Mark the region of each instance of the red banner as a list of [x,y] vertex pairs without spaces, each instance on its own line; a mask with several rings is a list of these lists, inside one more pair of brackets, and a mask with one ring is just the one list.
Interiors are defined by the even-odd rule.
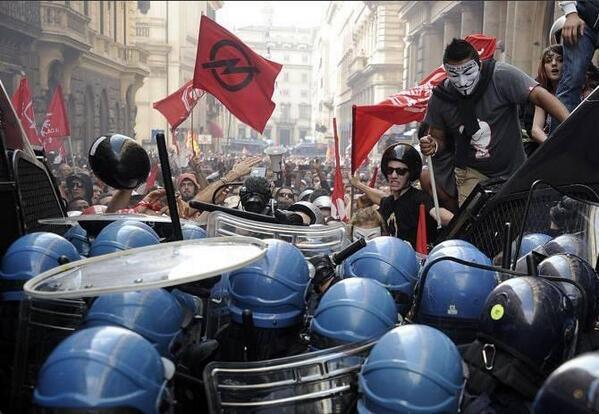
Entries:
[[339,141],[337,131],[336,118],[333,118],[334,143],[335,163],[334,185],[331,197],[332,201],[331,214],[332,217],[346,222],[348,219],[346,211],[346,207],[344,197],[344,190],[343,179],[341,171],[339,151]]
[[214,96],[233,114],[241,121],[262,133],[275,107],[272,97],[276,78],[282,69],[282,65],[268,60],[257,54],[234,35],[206,16],[202,16],[200,24],[199,37],[194,74],[193,86],[205,90]]
[[[432,93],[432,89],[446,79],[446,75],[443,65],[432,72],[415,87],[400,92],[389,97],[377,105],[356,106],[354,125],[355,142],[352,142],[352,174],[362,163],[372,148],[386,131],[394,125],[400,125],[415,121],[420,121],[424,119],[429,99]],[[496,38],[481,34],[473,34],[465,38],[476,48],[482,60],[487,60],[493,57],[496,47]]]
[[37,132],[35,124],[35,117],[33,107],[31,92],[27,78],[23,76],[20,81],[19,85],[12,98],[12,103],[31,145],[42,146],[42,142]]
[[200,98],[204,95],[205,91],[193,87],[191,79],[175,92],[159,101],[153,103],[153,108],[159,111],[167,120],[167,121],[171,126],[171,130],[175,129],[183,122],[187,119]]
[[44,147],[47,152],[56,151],[60,151],[61,155],[67,154],[63,146],[63,138],[70,136],[70,129],[63,99],[61,86],[57,85],[51,101],[43,124],[40,133]]

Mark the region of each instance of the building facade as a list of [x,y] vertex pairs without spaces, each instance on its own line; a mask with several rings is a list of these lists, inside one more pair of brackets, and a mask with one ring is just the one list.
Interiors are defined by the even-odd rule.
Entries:
[[[263,10],[266,24],[259,26],[248,26],[236,30],[235,34],[251,48],[259,54],[268,59],[280,63],[283,67],[277,79],[273,99],[277,106],[266,126],[262,137],[276,145],[292,146],[311,139],[313,129],[312,122],[312,99],[311,95],[312,75],[312,47],[315,30],[308,28],[300,28],[278,27],[272,25],[272,9],[267,5]],[[231,134],[239,139],[258,138],[260,134],[244,124],[235,121]]]
[[[134,41],[137,46],[148,51],[148,66],[150,71],[136,97],[138,111],[136,134],[142,141],[149,142],[153,131],[166,131],[170,129],[165,119],[157,110],[153,109],[153,103],[169,95],[193,78],[200,20],[203,14],[215,20],[215,12],[223,6],[224,1],[151,1],[141,12],[136,20]],[[194,134],[208,134],[215,131],[209,127],[213,124],[221,124],[223,115],[222,104],[207,94],[199,100],[193,111],[193,126],[191,117],[179,126],[177,135],[180,140],[193,128]]]
[[399,15],[406,34],[407,46],[406,60],[404,76],[405,86],[412,86],[441,64],[444,47],[455,37],[463,37],[473,33],[481,33],[496,36],[498,49],[494,57],[498,60],[509,63],[532,75],[536,73],[542,50],[547,46],[550,28],[555,19],[561,15],[557,2],[545,1],[403,1],[400,7]]
[[380,1],[346,2],[333,1],[329,3],[316,37],[315,48],[316,52],[314,69],[313,98],[315,135],[325,140],[330,140],[332,136],[332,117],[336,117],[341,150],[347,149],[351,141],[351,114],[353,105],[373,104],[398,91],[402,87],[404,58],[404,40],[405,34],[399,20],[400,2]]
[[62,86],[69,121],[74,153],[85,153],[95,138],[105,133],[119,132],[133,137],[136,114],[135,96],[144,79],[148,75],[147,52],[132,43],[138,2],[116,1],[38,1],[0,2],[0,77],[9,93],[13,93],[23,73],[28,77],[32,91],[37,124],[39,130],[56,85]]

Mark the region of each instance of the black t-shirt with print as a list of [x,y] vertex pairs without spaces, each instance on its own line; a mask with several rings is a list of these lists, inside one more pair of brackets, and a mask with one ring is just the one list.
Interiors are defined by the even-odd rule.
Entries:
[[386,223],[391,236],[397,237],[409,242],[415,248],[416,242],[419,213],[419,207],[422,202],[425,206],[425,213],[427,220],[427,239],[428,243],[434,242],[436,235],[436,222],[428,213],[433,206],[432,198],[425,192],[412,187],[397,199],[394,199],[393,195],[386,197],[381,200],[379,211]]

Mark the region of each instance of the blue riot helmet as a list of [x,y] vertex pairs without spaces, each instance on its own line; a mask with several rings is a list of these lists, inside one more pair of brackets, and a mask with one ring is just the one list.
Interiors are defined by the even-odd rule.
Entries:
[[521,361],[545,376],[570,357],[576,345],[576,331],[577,323],[572,303],[558,285],[539,277],[518,277],[502,282],[489,294],[481,313],[480,322],[479,340],[490,347],[497,348]]
[[79,330],[61,342],[52,352],[40,370],[33,398],[35,404],[51,412],[63,412],[68,410],[86,412],[114,409],[130,409],[146,414],[158,414],[160,405],[168,400],[167,381],[172,374],[172,366],[167,369],[169,363],[164,361],[148,341],[132,331],[118,327],[97,327]]
[[65,233],[63,237],[73,244],[81,256],[88,257],[90,252],[91,243],[88,237],[87,232],[84,228],[79,225],[77,225],[70,228]]
[[512,257],[516,260],[526,255],[535,249],[539,248],[547,243],[552,240],[551,236],[541,233],[528,233],[530,234],[523,235],[520,248],[519,253],[517,257],[515,257],[515,252],[517,241],[512,242]]
[[597,385],[599,381],[599,355],[595,353],[588,353],[577,357],[563,364],[550,375],[539,390],[534,400],[533,409],[535,414],[559,414],[566,413],[570,414],[595,413],[599,412],[599,389]]
[[134,248],[158,244],[160,243],[160,238],[153,229],[146,224],[138,221],[130,220],[120,220],[112,223],[105,227],[98,235],[92,244],[90,256],[98,256]]
[[0,299],[5,301],[22,300],[24,296],[22,289],[22,284],[39,274],[66,263],[79,260],[80,256],[75,247],[66,239],[56,234],[47,232],[37,232],[22,236],[10,245],[2,260],[2,268],[0,272],[0,284],[6,288],[0,289]]
[[309,273],[306,261],[300,250],[288,242],[272,239],[266,240],[268,246],[266,256],[262,259],[229,274],[228,281],[230,298],[229,307],[233,321],[239,324],[243,323],[242,317],[244,310],[252,311],[254,327],[263,328],[282,328],[292,326],[301,322],[305,311],[305,296],[309,281]]
[[458,412],[465,381],[461,356],[455,344],[444,334],[440,331],[424,325],[405,325],[396,328],[385,334],[373,347],[359,374],[359,385],[362,396],[358,403],[357,411],[361,414],[400,413],[454,413]]
[[116,293],[101,296],[96,299],[85,316],[84,323],[85,327],[112,325],[121,326],[136,332],[141,335],[153,344],[162,356],[170,356],[170,344],[179,333],[184,320],[184,314],[183,309],[175,297],[163,289],[148,290]]
[[202,227],[188,223],[187,223],[182,226],[182,232],[184,241],[185,240],[202,239],[207,237],[206,231]]
[[395,303],[389,291],[373,280],[364,278],[348,278],[340,281],[328,289],[321,299],[316,309],[310,325],[310,341],[313,348],[322,349],[329,348],[339,345],[379,337],[394,327],[397,322],[397,311]]
[[413,290],[417,280],[419,267],[415,252],[411,245],[395,237],[384,236],[375,238],[367,242],[366,246],[355,253],[344,261],[342,267],[343,278],[352,277],[364,277],[375,280],[388,289],[394,298],[398,307],[398,311],[403,314],[411,302]]
[[458,344],[471,342],[474,338],[478,325],[478,319],[484,303],[487,296],[497,284],[497,276],[495,272],[461,264],[449,260],[433,261],[446,257],[452,257],[476,264],[491,266],[491,260],[476,248],[472,246],[451,246],[440,249],[427,257],[418,287],[419,302],[415,309],[414,321],[423,324],[435,327],[442,331]]
[[599,278],[597,274],[589,263],[577,256],[569,254],[557,254],[544,259],[537,267],[539,275],[557,277],[569,279],[579,283],[586,293],[587,301],[585,310],[582,296],[578,288],[569,283],[559,283],[562,288],[570,299],[576,311],[577,317],[581,323],[584,331],[594,329],[597,306],[597,291],[599,283]]
[[459,239],[450,239],[442,242],[434,246],[432,250],[429,252],[429,256],[436,252],[445,248],[452,247],[460,247],[469,248],[471,247],[476,248],[473,244],[465,240]]
[[563,253],[569,253],[584,258],[586,257],[586,243],[579,237],[573,234],[564,234],[549,241],[543,245],[543,252],[548,256]]

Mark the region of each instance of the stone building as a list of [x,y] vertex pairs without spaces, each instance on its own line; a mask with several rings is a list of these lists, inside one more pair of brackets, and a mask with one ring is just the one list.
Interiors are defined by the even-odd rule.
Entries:
[[402,85],[404,58],[404,31],[399,19],[400,2],[380,1],[344,2],[332,1],[328,6],[316,36],[313,92],[314,122],[313,128],[319,128],[313,133],[325,139],[332,137],[332,117],[336,116],[341,149],[345,149],[351,141],[351,117],[352,105],[370,104],[378,102],[400,89]]
[[556,2],[548,1],[402,1],[400,6],[399,15],[405,30],[407,42],[406,67],[404,74],[405,86],[412,86],[442,63],[442,54],[445,46],[455,37],[463,37],[472,33],[483,33],[495,36],[498,41],[498,51],[495,58],[512,64],[529,74],[536,74],[541,51],[547,46],[550,28],[554,20],[561,15]]
[[[174,92],[193,77],[198,38],[200,17],[204,14],[215,21],[215,12],[223,6],[224,1],[151,1],[136,18],[134,43],[149,52],[148,65],[150,71],[136,97],[138,112],[136,128],[136,136],[143,141],[149,141],[152,130],[168,131],[169,127],[164,117],[153,108],[152,104]],[[193,129],[195,134],[221,133],[209,128],[215,124],[221,125],[223,116],[222,105],[211,96],[207,95],[199,100],[193,111]],[[192,128],[190,116],[178,129],[180,140]]]
[[56,84],[61,83],[70,124],[74,152],[84,153],[97,136],[109,132],[119,132],[133,136],[136,116],[135,96],[148,72],[146,51],[132,44],[138,2],[122,1],[44,1],[38,2],[17,1],[13,2],[0,2],[0,78],[12,94],[23,72],[29,79],[34,100],[38,129],[41,125]]

